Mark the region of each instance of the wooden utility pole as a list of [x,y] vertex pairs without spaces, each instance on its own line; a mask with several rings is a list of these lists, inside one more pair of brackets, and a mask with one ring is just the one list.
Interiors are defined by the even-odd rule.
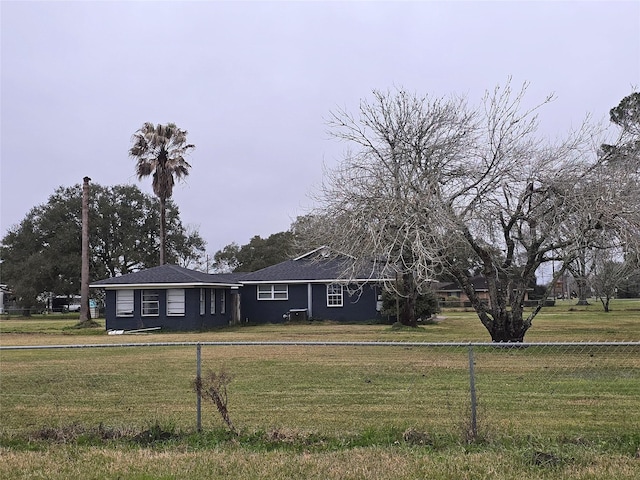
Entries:
[[90,320],[89,297],[89,181],[92,180],[88,177],[84,177],[83,181],[82,196],[82,230],[81,259],[81,294],[80,323]]

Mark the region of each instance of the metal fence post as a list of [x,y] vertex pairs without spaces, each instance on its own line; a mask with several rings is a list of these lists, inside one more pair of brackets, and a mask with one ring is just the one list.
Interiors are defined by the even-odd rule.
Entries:
[[201,387],[202,383],[201,376],[201,345],[198,343],[196,346],[196,385],[197,401],[196,410],[196,427],[198,432],[202,431],[201,430]]
[[477,403],[475,383],[474,357],[473,346],[469,345],[468,351],[469,363],[470,391],[471,408],[470,431],[471,439],[474,440],[477,438]]

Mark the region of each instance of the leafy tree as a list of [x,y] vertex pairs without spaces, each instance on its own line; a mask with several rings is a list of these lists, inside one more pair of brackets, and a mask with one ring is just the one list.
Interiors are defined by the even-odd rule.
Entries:
[[[593,148],[593,139],[599,132],[587,124],[554,143],[537,134],[537,113],[552,97],[533,107],[525,100],[526,86],[516,92],[508,85],[486,94],[479,108],[472,109],[462,97],[435,99],[402,92],[374,92],[372,102],[362,100],[357,115],[340,110],[331,114],[330,126],[334,135],[350,144],[342,163],[328,172],[327,178],[317,196],[318,205],[311,218],[317,219],[316,226],[307,230],[309,243],[330,246],[332,251],[350,255],[355,260],[351,272],[367,268],[395,273],[424,285],[445,273],[456,278],[494,342],[521,342],[547,297],[550,288],[532,311],[524,313],[524,298],[539,266],[551,261],[560,262],[551,285],[560,277],[581,247],[600,244],[603,231],[620,245],[638,241],[640,186],[631,162],[618,162],[615,166]],[[470,279],[477,270],[487,279],[489,304],[480,300]]]
[[229,244],[214,254],[214,267],[217,272],[249,272],[258,270],[281,262],[289,259],[293,248],[293,233],[289,231],[272,234],[264,239],[257,235],[251,238],[248,244],[239,247],[236,243]]
[[205,258],[206,242],[199,234],[197,230],[193,227],[184,228],[181,223],[174,227],[176,228],[171,228],[167,237],[170,255],[170,262],[174,257],[176,264],[185,268],[197,268],[201,266]]
[[[622,145],[633,146],[637,151],[640,140],[640,92],[635,92],[623,98],[618,105],[610,110],[610,121],[620,127],[623,140]],[[621,145],[612,145],[613,148],[620,148]]]
[[50,197],[48,204],[35,207],[30,211],[20,225],[9,230],[2,242],[2,258],[3,282],[7,284],[14,293],[20,305],[26,308],[39,306],[38,296],[44,292],[55,292],[61,295],[70,295],[78,293],[80,289],[81,243],[81,190],[79,185],[74,188],[75,195],[69,197],[69,190],[59,189]]
[[[81,206],[82,186],[76,185],[72,187],[60,187],[51,195],[46,204],[32,208],[20,223],[9,230],[3,239],[1,249],[3,282],[7,283],[15,294],[22,306],[31,307],[38,305],[38,296],[45,292],[53,292],[58,295],[76,295],[80,289],[81,249]],[[156,199],[141,192],[137,187],[128,185],[109,187],[92,184],[90,190],[90,272],[92,280],[129,273],[136,270],[156,265],[158,261],[158,231],[159,217]],[[204,251],[204,242],[196,231],[186,232],[180,220],[178,210],[170,200],[167,204],[168,234],[168,259],[173,262],[195,260],[201,257]]]
[[215,271],[219,273],[229,273],[234,271],[239,265],[238,256],[241,247],[237,243],[233,242],[227,245],[221,250],[217,251],[214,255],[214,261],[213,266]]
[[166,228],[166,207],[167,199],[171,198],[175,181],[174,177],[180,179],[187,176],[191,167],[185,159],[186,154],[196,146],[187,143],[187,131],[179,128],[173,123],[163,125],[146,122],[133,136],[133,145],[128,152],[136,161],[136,173],[139,180],[151,175],[153,191],[160,201],[160,265],[165,264],[167,251],[166,244],[167,239]]
[[640,266],[636,265],[629,273],[629,274],[620,279],[620,282],[618,288],[618,298],[640,298]]
[[428,320],[433,315],[439,312],[438,300],[436,294],[431,290],[427,290],[417,295],[414,302],[408,302],[406,297],[402,297],[396,293],[398,289],[392,290],[384,290],[382,297],[382,314],[392,317],[397,317],[405,308],[413,308],[416,319]]

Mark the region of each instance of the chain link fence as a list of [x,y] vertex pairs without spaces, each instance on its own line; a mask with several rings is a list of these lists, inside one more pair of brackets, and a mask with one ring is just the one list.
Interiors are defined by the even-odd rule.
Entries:
[[237,428],[248,430],[287,429],[331,434],[407,428],[473,438],[479,435],[564,435],[578,437],[640,430],[640,342],[610,343],[549,343],[523,344],[364,342],[209,342],[205,343],[147,343],[21,347],[0,346],[0,428],[4,435],[28,432],[48,426],[83,425],[107,425],[130,430],[157,423],[183,429],[209,429],[223,426],[214,406],[204,399],[199,402],[193,385],[196,376],[225,370],[233,378],[228,386],[228,410]]

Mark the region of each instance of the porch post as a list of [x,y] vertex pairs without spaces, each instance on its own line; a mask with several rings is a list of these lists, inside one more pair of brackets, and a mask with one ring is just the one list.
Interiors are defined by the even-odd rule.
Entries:
[[238,287],[232,287],[230,291],[232,308],[231,315],[231,325],[239,325],[241,322],[241,316],[240,293]]

